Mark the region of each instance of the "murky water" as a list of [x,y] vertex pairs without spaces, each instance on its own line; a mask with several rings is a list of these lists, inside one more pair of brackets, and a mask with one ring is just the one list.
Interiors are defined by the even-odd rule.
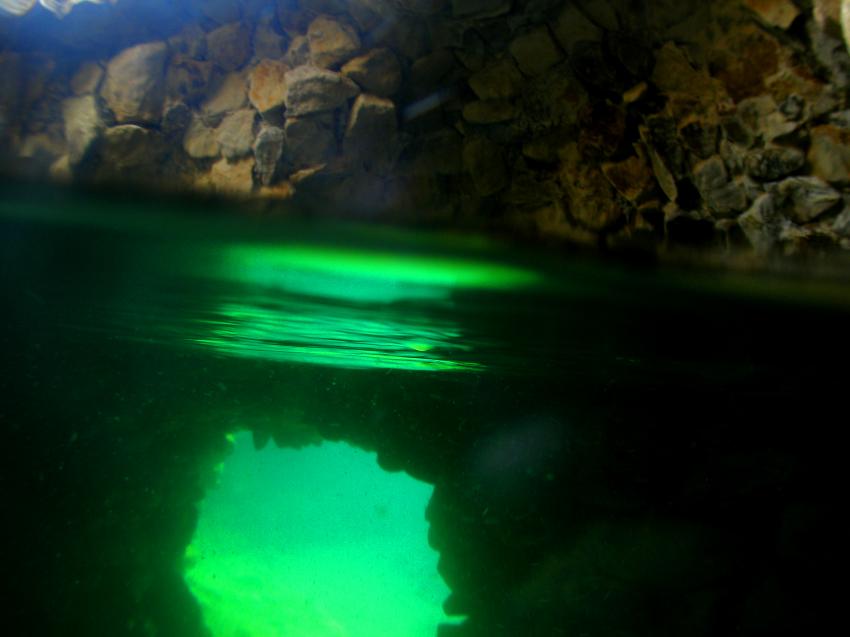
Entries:
[[[731,529],[780,534],[791,548],[781,555],[796,576],[807,571],[792,555],[808,539],[793,529],[817,527],[831,492],[810,496],[814,484],[832,484],[829,416],[844,380],[828,366],[846,356],[849,297],[844,280],[797,273],[771,276],[627,266],[558,256],[440,232],[241,217],[231,207],[187,201],[144,201],[7,186],[0,201],[0,292],[3,302],[2,424],[5,432],[3,480],[12,538],[6,549],[14,619],[33,626],[31,634],[194,635],[209,629],[216,635],[433,635],[448,612],[471,634],[513,634],[533,616],[533,634],[560,634],[554,626],[608,626],[612,632],[646,620],[631,595],[674,590],[705,575],[692,616],[656,619],[664,627],[706,625],[724,599],[708,593],[742,569],[779,587],[759,604],[802,594],[798,585],[766,576],[758,560],[735,560],[765,544]],[[710,554],[729,571],[708,572],[695,555]],[[253,451],[271,440],[285,449]],[[343,455],[360,448],[366,461]]]

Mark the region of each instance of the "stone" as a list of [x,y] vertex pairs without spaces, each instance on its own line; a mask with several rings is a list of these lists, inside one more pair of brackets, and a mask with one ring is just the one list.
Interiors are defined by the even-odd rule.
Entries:
[[255,171],[259,181],[264,187],[272,183],[280,159],[282,155],[284,142],[284,131],[280,128],[273,126],[263,126],[257,136],[252,147],[255,160]]
[[183,101],[189,104],[195,104],[205,96],[213,78],[214,68],[213,63],[206,61],[200,61],[180,55],[175,55],[168,67],[166,74],[166,96],[168,100],[177,101]]
[[502,15],[509,12],[512,4],[512,0],[452,0],[452,14],[456,17],[490,18]]
[[489,196],[497,193],[506,187],[508,180],[508,173],[503,148],[484,137],[472,137],[465,139],[463,149],[463,164],[465,172],[469,174],[477,192],[481,196]]
[[401,84],[401,67],[395,54],[387,48],[380,48],[372,50],[365,54],[352,59],[341,68],[341,73],[355,82],[364,92],[383,97],[389,97],[397,92]]
[[452,74],[457,65],[456,60],[452,53],[445,49],[437,49],[415,60],[410,69],[410,74],[407,85],[411,94],[418,98],[423,98],[439,92],[452,82]]
[[507,99],[518,95],[522,89],[523,78],[513,59],[508,57],[503,57],[471,76],[468,81],[470,87],[479,99],[483,100],[494,99]]
[[748,210],[738,217],[738,224],[757,254],[764,255],[769,254],[777,244],[784,224],[781,216],[777,211],[773,197],[769,192],[759,196],[752,204]]
[[163,115],[161,125],[161,130],[164,136],[170,140],[181,140],[192,120],[192,113],[188,106],[182,102],[175,102],[166,106]]
[[45,133],[30,134],[22,140],[18,152],[18,157],[28,160],[30,167],[38,174],[43,174],[49,171],[50,167],[61,157],[66,157],[67,145],[60,137]]
[[850,238],[850,207],[845,207],[843,211],[834,219],[832,226],[833,231],[839,235]]
[[168,43],[170,52],[174,55],[178,55],[197,60],[201,60],[206,56],[207,50],[206,34],[199,24],[190,24],[185,27],[176,35],[169,38]]
[[73,94],[79,96],[96,93],[100,85],[104,75],[104,68],[98,63],[89,61],[82,64],[72,77],[70,81],[70,87]]
[[73,172],[68,155],[63,155],[56,160],[50,167],[48,173],[51,180],[58,183],[65,184],[71,183],[73,178]]
[[723,161],[720,156],[714,156],[695,165],[692,170],[694,183],[701,195],[706,198],[711,191],[718,189],[726,185],[729,180],[729,176]]
[[160,159],[167,150],[158,132],[136,125],[120,125],[106,129],[100,150],[101,160],[101,176],[115,177],[144,183],[157,172],[160,166]]
[[167,45],[163,42],[152,42],[132,47],[121,52],[108,63],[105,80],[101,89],[101,95],[115,116],[116,122],[155,123],[161,116],[165,87],[164,68],[167,55]]
[[800,15],[800,11],[791,0],[745,0],[745,4],[764,22],[769,25],[781,29],[788,29],[796,18]]
[[841,194],[820,178],[811,176],[790,177],[769,189],[774,196],[774,200],[781,203],[781,210],[789,216],[795,223],[804,224],[813,221],[822,214],[837,205],[842,199]]
[[352,107],[343,142],[344,152],[365,161],[368,167],[376,166],[381,169],[386,168],[396,156],[397,115],[394,103],[388,99],[365,94],[361,94],[356,98]]
[[308,64],[310,61],[310,55],[309,42],[306,36],[298,35],[292,39],[285,55],[284,60],[287,65],[292,68]]
[[220,154],[220,150],[216,135],[215,129],[207,126],[201,117],[195,116],[190,123],[183,137],[183,148],[188,156],[197,159],[205,159],[218,157]]
[[289,71],[285,74],[286,89],[284,98],[288,116],[298,116],[333,110],[343,105],[349,99],[359,93],[359,89],[356,84],[349,79],[335,72],[313,66],[305,65]]
[[285,94],[285,74],[290,68],[281,61],[266,59],[260,62],[251,72],[249,86],[249,100],[256,110],[262,115],[283,107]]
[[336,138],[334,134],[332,118],[324,116],[315,116],[311,117],[291,117],[287,118],[284,131],[285,135],[284,159],[295,170],[327,162],[335,154],[337,145]]
[[242,108],[247,102],[247,94],[246,79],[243,73],[234,72],[226,75],[209,97],[202,105],[201,109],[207,117],[216,118],[235,110]]
[[277,31],[269,20],[262,20],[256,25],[253,36],[253,43],[254,57],[260,60],[266,59],[277,60],[283,57],[286,51],[286,40],[284,36]]
[[850,131],[846,131],[832,125],[827,124],[814,127],[810,132],[810,146],[807,157],[812,169],[812,174],[830,183],[844,185],[850,184]]
[[651,189],[653,182],[653,174],[644,156],[633,155],[626,159],[618,162],[606,162],[601,165],[601,169],[604,175],[621,196],[628,200],[633,202]]
[[790,147],[769,147],[764,149],[759,149],[749,152],[745,159],[745,164],[748,174],[756,179],[764,181],[774,181],[800,170],[805,164],[806,158],[804,153],[799,149]]
[[216,29],[207,34],[207,59],[226,72],[234,71],[242,67],[251,58],[252,52],[251,32],[245,25],[239,22],[232,22]]
[[407,10],[416,13],[424,15],[434,15],[439,13],[444,8],[448,1],[449,0],[399,0],[400,4]]
[[553,40],[547,27],[542,26],[518,36],[509,44],[509,51],[516,61],[520,71],[526,75],[534,77],[541,75],[563,59],[563,55]]
[[744,125],[757,137],[763,142],[768,143],[793,133],[799,127],[799,123],[788,119],[779,109],[772,96],[766,95],[743,99],[737,106],[737,113]]
[[209,173],[201,182],[203,186],[216,192],[233,196],[247,196],[253,191],[253,179],[254,161],[253,157],[248,157],[232,163],[223,158],[214,164]]
[[588,18],[574,2],[566,3],[551,26],[553,32],[560,45],[570,55],[575,44],[580,41],[602,41],[602,30]]
[[360,39],[354,28],[338,20],[325,16],[319,16],[310,23],[307,34],[311,61],[313,65],[323,68],[335,67],[354,56],[360,50]]
[[467,29],[463,35],[462,43],[459,48],[455,48],[454,53],[460,63],[470,71],[475,72],[483,69],[488,59],[487,44],[479,34],[474,29]]
[[96,141],[106,128],[94,94],[85,96],[68,98],[62,102],[62,111],[69,161],[72,166],[76,165],[88,155]]
[[614,188],[598,166],[590,164],[582,159],[578,152],[575,144],[570,144],[564,151],[564,160],[559,173],[559,181],[566,195],[567,213],[587,230],[599,231],[610,227],[623,218],[624,211],[615,194]]
[[468,122],[474,124],[493,124],[513,120],[517,115],[517,108],[512,102],[505,100],[477,100],[465,104],[462,111],[464,119]]
[[257,112],[249,108],[235,111],[226,116],[216,130],[216,137],[224,157],[230,160],[237,159],[250,153],[254,139],[253,129]]

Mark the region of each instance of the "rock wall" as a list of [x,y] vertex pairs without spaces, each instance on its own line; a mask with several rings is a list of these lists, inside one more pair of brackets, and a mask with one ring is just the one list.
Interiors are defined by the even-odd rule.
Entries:
[[[625,0],[248,0],[230,2],[196,0],[179,21],[127,33],[121,49],[95,55],[77,41],[58,52],[19,38],[0,54],[0,130],[3,170],[39,178],[197,191],[275,202],[299,197],[345,213],[500,227],[597,247],[702,247],[760,255],[797,255],[850,249],[850,112],[847,108],[850,61],[840,31],[840,0],[750,0],[629,2]],[[117,6],[87,6],[100,16],[120,11]]]

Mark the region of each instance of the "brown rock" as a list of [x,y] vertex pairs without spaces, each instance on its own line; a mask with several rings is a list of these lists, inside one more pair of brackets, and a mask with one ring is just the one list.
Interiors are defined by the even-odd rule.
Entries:
[[800,15],[800,11],[791,0],[745,0],[745,4],[764,22],[769,25],[783,29],[789,28],[794,20]]
[[285,73],[290,69],[283,62],[276,60],[264,59],[251,71],[249,86],[249,100],[254,107],[261,115],[283,107],[285,95]]
[[160,135],[155,131],[135,125],[121,125],[106,129],[100,151],[102,165],[101,170],[102,176],[145,182],[148,177],[158,173],[161,159],[167,150]]
[[101,95],[114,114],[117,122],[141,122],[152,123],[157,121],[161,115],[164,95],[164,67],[168,49],[164,42],[153,42],[135,46],[121,52],[108,63],[105,80],[101,90]]
[[625,198],[631,201],[635,201],[653,186],[653,175],[649,165],[644,157],[635,155],[616,163],[609,162],[602,164],[601,168],[604,175],[615,189]]
[[287,117],[285,131],[284,159],[295,170],[306,167],[327,162],[336,152],[337,144],[333,129],[333,121],[331,117],[319,115],[308,117]]
[[512,58],[504,57],[469,77],[469,85],[480,100],[494,99],[505,99],[513,97],[519,94],[522,88],[523,78]]
[[369,166],[376,166],[383,169],[393,160],[396,153],[397,116],[394,103],[388,99],[361,93],[354,101],[344,139],[343,146],[345,152],[366,161]]
[[811,133],[811,143],[808,155],[808,160],[812,168],[812,174],[830,183],[844,185],[850,183],[850,132],[831,125],[823,125],[812,128]]
[[556,20],[552,24],[552,30],[561,46],[566,52],[571,53],[574,45],[580,41],[602,41],[602,30],[588,18],[578,7],[575,3],[565,3]]
[[278,127],[270,126],[264,126],[257,136],[252,147],[255,159],[257,175],[261,184],[267,186],[272,183],[283,150],[284,140],[284,131]]
[[270,20],[261,20],[255,28],[253,36],[253,44],[254,56],[258,59],[262,60],[266,59],[279,60],[284,54],[286,50],[286,41],[285,37],[276,31]]
[[71,91],[77,96],[96,93],[104,76],[104,70],[101,65],[95,62],[85,62],[80,66],[71,79],[70,83]]
[[467,122],[475,124],[491,124],[509,121],[515,118],[517,114],[517,108],[512,102],[505,100],[478,100],[466,104],[463,108],[463,117]]
[[352,80],[362,88],[365,92],[382,97],[389,97],[398,91],[401,83],[401,68],[397,58],[389,49],[379,48],[370,51],[364,55],[355,58],[346,63],[341,69],[341,73]]
[[547,28],[543,26],[514,38],[509,47],[510,52],[516,61],[520,71],[529,76],[536,76],[541,75],[563,59],[563,55],[553,40]]
[[226,116],[216,130],[216,137],[224,157],[231,160],[247,155],[251,150],[254,137],[253,131],[256,115],[254,109],[240,109]]
[[475,188],[479,195],[484,196],[492,195],[504,189],[508,180],[508,173],[505,161],[503,148],[483,137],[465,138],[463,150],[463,163],[465,171],[471,176]]
[[195,116],[190,123],[184,135],[182,144],[184,150],[188,156],[198,159],[202,159],[218,157],[220,153],[219,144],[217,140],[215,130],[205,124],[202,118]]
[[169,101],[181,101],[192,104],[203,98],[207,91],[213,78],[214,65],[207,61],[201,61],[178,55],[173,57],[166,74],[166,96]]
[[172,54],[178,55],[198,60],[203,59],[207,54],[206,34],[202,28],[197,24],[190,24],[182,29],[177,35],[173,36],[168,40],[169,48]]
[[293,68],[310,63],[310,55],[309,42],[306,36],[298,35],[292,39],[284,57],[285,63],[291,68]]
[[240,68],[250,59],[252,54],[251,33],[247,27],[239,22],[234,22],[218,28],[207,35],[207,59],[211,61],[225,71],[234,71]]
[[247,92],[246,79],[244,73],[234,72],[225,76],[209,98],[202,104],[202,110],[208,118],[217,118],[229,112],[242,108],[247,102]]
[[355,29],[347,24],[326,16],[320,16],[311,22],[307,34],[311,61],[316,66],[324,68],[334,67],[354,56],[360,50],[360,40]]
[[62,104],[62,111],[70,165],[74,165],[80,162],[90,151],[96,141],[106,128],[95,98],[92,94],[87,96],[67,98]]
[[231,164],[225,159],[221,159],[212,166],[210,173],[201,180],[201,185],[216,192],[232,195],[241,196],[250,194],[253,189],[253,175],[254,161],[253,157],[248,157]]
[[333,110],[343,105],[350,98],[360,93],[356,84],[346,77],[334,72],[309,65],[295,68],[285,74],[285,102],[288,115],[298,116],[325,111]]
[[781,210],[797,223],[804,224],[812,221],[842,201],[841,194],[820,178],[811,176],[787,178],[771,189],[775,199],[781,206]]

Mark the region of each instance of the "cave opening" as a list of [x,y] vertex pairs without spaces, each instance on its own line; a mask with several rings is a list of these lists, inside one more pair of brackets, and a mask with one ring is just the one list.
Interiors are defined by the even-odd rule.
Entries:
[[197,601],[212,637],[343,637],[375,637],[388,634],[429,637],[436,633],[438,624],[448,621],[441,607],[450,590],[437,572],[437,553],[428,546],[425,510],[434,487],[402,473],[389,473],[379,467],[375,454],[342,442],[324,442],[299,448],[280,448],[270,444],[258,451],[248,430],[228,436],[232,452],[216,469],[216,480],[200,504],[197,528],[185,554],[185,581]]

